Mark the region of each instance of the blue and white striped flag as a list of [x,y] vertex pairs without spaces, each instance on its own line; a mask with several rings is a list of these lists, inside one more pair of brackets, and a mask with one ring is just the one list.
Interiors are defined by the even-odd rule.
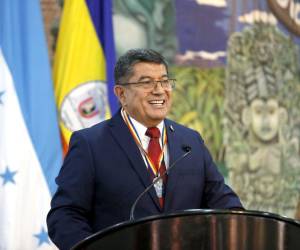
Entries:
[[46,43],[43,30],[42,19],[38,0],[26,1],[20,1],[2,0],[0,4],[0,250],[17,250],[56,249],[48,237],[46,227],[46,216],[50,206],[50,198],[55,189],[54,179],[58,172],[62,161],[62,152],[56,115],[53,91]]

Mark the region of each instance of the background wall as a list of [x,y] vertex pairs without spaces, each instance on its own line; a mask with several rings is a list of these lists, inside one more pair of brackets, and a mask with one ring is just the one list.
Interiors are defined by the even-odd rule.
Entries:
[[[121,54],[129,48],[144,47],[156,49],[167,58],[171,65],[171,73],[178,81],[174,95],[174,105],[169,117],[199,131],[203,137],[220,169],[228,181],[239,194],[246,208],[274,212],[293,217],[300,218],[299,198],[300,178],[299,144],[300,126],[299,46],[300,24],[299,16],[300,4],[292,0],[235,0],[230,1],[220,0],[130,0],[114,0],[114,28],[117,53]],[[54,53],[62,1],[50,0],[41,0],[44,16],[50,56]]]

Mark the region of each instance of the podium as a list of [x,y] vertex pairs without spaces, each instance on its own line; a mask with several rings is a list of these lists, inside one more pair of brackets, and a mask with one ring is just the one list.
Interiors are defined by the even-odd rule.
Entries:
[[108,228],[93,235],[80,242],[71,249],[73,250],[179,250],[255,250],[295,250],[300,249],[300,222],[295,220],[286,218],[275,214],[255,211],[210,210],[184,210],[186,211],[165,215],[148,217],[132,222],[124,222]]

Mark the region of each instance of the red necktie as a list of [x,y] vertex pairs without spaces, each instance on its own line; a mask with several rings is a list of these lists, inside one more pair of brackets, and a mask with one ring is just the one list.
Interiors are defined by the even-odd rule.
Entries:
[[[159,167],[159,157],[162,151],[159,141],[160,139],[160,130],[156,127],[147,128],[146,135],[150,137],[150,139],[148,147],[148,155],[153,163],[156,169],[159,173],[161,176],[166,170],[166,168],[163,160],[160,165]],[[164,193],[163,191],[162,197],[158,197],[160,205],[163,209],[164,201]],[[165,189],[166,181],[167,181],[167,177],[166,175],[162,178],[163,180],[163,189]],[[151,174],[152,178],[154,178],[153,174]]]

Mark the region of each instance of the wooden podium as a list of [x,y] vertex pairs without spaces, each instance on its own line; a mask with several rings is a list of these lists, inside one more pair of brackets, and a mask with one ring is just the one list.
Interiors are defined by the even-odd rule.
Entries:
[[153,216],[130,222],[121,223],[101,231],[82,241],[72,248],[72,250],[195,250],[267,250],[296,250],[300,249],[300,222],[273,214],[255,211],[210,210],[186,210],[186,211],[160,216]]

